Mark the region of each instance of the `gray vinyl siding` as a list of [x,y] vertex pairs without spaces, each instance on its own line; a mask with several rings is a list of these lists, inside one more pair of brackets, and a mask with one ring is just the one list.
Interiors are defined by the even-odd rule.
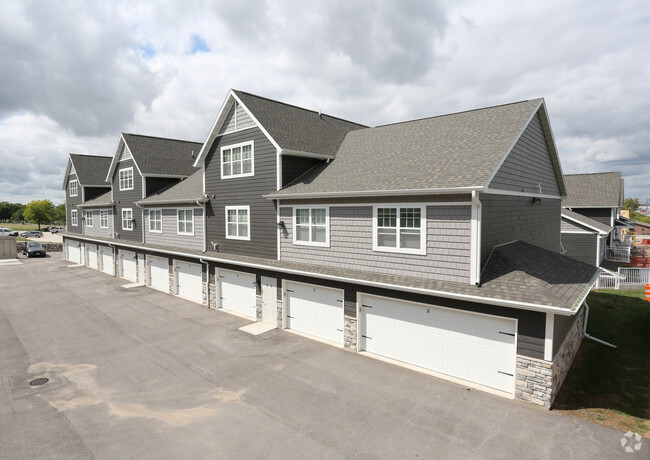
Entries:
[[[75,197],[70,196],[69,187],[69,182],[72,180],[78,180],[76,174],[70,174],[65,184],[66,196],[66,227],[68,232],[80,234],[82,233],[82,225],[81,212],[76,206],[82,203],[82,187],[78,184],[78,193]],[[78,226],[72,226],[71,211],[76,208],[78,219],[77,218]]]
[[329,208],[330,247],[293,244],[293,207],[280,207],[281,220],[285,222],[286,231],[282,231],[280,255],[281,260],[363,270],[374,272],[465,283],[469,282],[470,266],[470,243],[471,208],[467,206],[426,206],[427,222],[427,255],[420,255],[373,251],[373,206],[334,206]]
[[[118,239],[141,242],[142,240],[142,210],[135,205],[135,202],[142,199],[142,179],[134,162],[133,159],[127,159],[119,162],[114,171],[112,179],[113,201],[116,209],[114,221],[115,228],[115,232],[119,235]],[[134,186],[133,190],[119,191],[119,170],[123,169],[133,167],[133,176]],[[122,209],[131,208],[135,222],[132,231],[122,229]]]
[[561,204],[560,199],[542,199],[541,205],[533,205],[531,197],[526,197],[486,194],[480,194],[480,200],[482,204],[481,219],[481,260],[483,265],[486,261],[494,246],[518,240],[558,253],[560,248]]
[[[218,242],[221,252],[275,259],[277,258],[277,236],[276,226],[277,216],[274,202],[262,196],[277,190],[276,149],[258,127],[224,135],[217,138],[206,158],[205,167],[206,192],[211,199],[207,206],[207,235],[208,241]],[[221,147],[250,141],[254,140],[254,176],[221,179]],[[250,241],[226,239],[225,206],[250,206]]]
[[281,157],[282,171],[282,186],[284,187],[303,174],[315,166],[321,163],[323,161],[318,159],[290,156],[283,156]]
[[[113,227],[113,213],[112,209],[108,208],[104,208],[100,209],[93,209],[93,227],[84,226],[84,235],[90,236],[111,238],[114,230]],[[100,228],[100,210],[108,210],[108,228]],[[88,209],[83,211],[85,215],[85,213]]]
[[576,314],[569,316],[555,315],[554,318],[553,343],[553,351],[552,353],[553,359],[559,350],[568,332],[582,313],[581,310],[585,307],[581,307]]
[[[203,250],[204,233],[203,230],[203,208],[189,206],[187,207],[180,206],[171,208],[149,208],[152,209],[162,209],[162,233],[149,232],[149,209],[145,210],[145,241],[147,244],[168,246],[176,248]],[[185,209],[192,208],[194,216],[194,236],[179,235],[177,229],[177,209]]]
[[235,102],[230,109],[219,132],[219,134],[229,133],[238,130],[249,128],[255,126],[255,123],[240,104]]
[[490,187],[497,189],[507,190],[520,192],[539,193],[539,186],[541,182],[542,189],[541,193],[547,195],[560,196],[558,181],[538,114],[536,114],[531,121],[521,136],[491,182]]
[[561,232],[586,232],[593,233],[593,230],[588,229],[581,225],[566,219],[562,217],[561,226]]
[[612,208],[570,208],[575,212],[610,226],[613,226],[612,215]]
[[562,245],[566,252],[564,255],[587,264],[593,265],[597,265],[597,244],[598,236],[595,234],[581,234],[561,233]]

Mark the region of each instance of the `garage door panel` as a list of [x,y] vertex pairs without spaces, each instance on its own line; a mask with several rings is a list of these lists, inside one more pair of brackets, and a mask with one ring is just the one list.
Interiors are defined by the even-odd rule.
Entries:
[[68,242],[68,260],[72,261],[73,262],[80,263],[81,257],[80,243],[78,242]]
[[88,245],[87,247],[88,257],[87,262],[88,260],[88,267],[96,269],[98,265],[97,260],[98,262],[97,253],[97,246],[95,245]]
[[137,268],[136,253],[129,251],[120,251],[121,264],[122,270],[121,276],[128,280],[136,282],[137,278]]
[[514,320],[418,304],[399,300],[363,295],[362,304],[373,308],[361,307],[361,331],[367,338],[361,338],[361,347],[365,350],[428,369],[512,393],[514,387],[514,377],[505,374],[514,374],[515,360],[515,335],[515,324]]
[[148,256],[149,284],[153,288],[161,290],[165,292],[169,292],[169,259],[162,257]]
[[287,327],[319,338],[342,344],[344,323],[343,308],[343,291],[319,286],[291,282],[287,282]]
[[202,266],[198,264],[188,263],[189,262],[176,261],[176,291],[178,295],[202,304],[203,298]]
[[101,264],[103,272],[109,274],[113,275],[113,252],[111,248],[105,247],[101,247],[100,251],[101,255]]
[[255,320],[257,315],[256,306],[256,276],[255,274],[225,270],[220,270],[219,273],[221,307],[225,309],[248,317]]

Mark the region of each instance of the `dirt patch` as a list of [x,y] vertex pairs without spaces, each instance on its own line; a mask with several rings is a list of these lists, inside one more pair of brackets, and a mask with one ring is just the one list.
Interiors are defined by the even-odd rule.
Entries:
[[601,408],[582,408],[584,409],[568,410],[555,409],[554,411],[573,418],[597,424],[625,432],[631,431],[645,437],[650,439],[650,422],[645,419],[635,417],[612,410]]

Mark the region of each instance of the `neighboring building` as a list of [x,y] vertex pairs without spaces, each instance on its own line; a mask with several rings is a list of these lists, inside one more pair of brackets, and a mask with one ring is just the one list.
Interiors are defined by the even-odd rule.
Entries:
[[[603,261],[629,263],[631,243],[625,239],[623,230],[632,227],[630,220],[620,215],[624,199],[624,182],[619,171],[602,173],[564,175],[568,196],[562,203],[562,244],[567,256],[598,266],[602,266]],[[616,270],[615,264],[608,264],[606,268]]]
[[[116,211],[115,236],[64,235],[65,244],[115,248],[116,275],[238,315],[295,331],[330,344],[412,365],[438,376],[495,393],[551,407],[582,338],[585,316],[583,302],[599,272],[595,267],[560,255],[561,203],[567,193],[544,102],[540,99],[372,128],[235,90],[229,93],[203,146],[187,143],[159,175],[175,180],[151,189],[153,169],[172,147],[138,148],[133,138],[148,144],[144,136],[123,135],[107,176],[112,185],[112,201]],[[121,193],[122,171],[132,167],[134,194]],[[190,157],[189,150],[197,152],[195,163],[176,168],[169,164]],[[100,198],[86,208],[105,206]],[[139,211],[120,219],[128,208]]]

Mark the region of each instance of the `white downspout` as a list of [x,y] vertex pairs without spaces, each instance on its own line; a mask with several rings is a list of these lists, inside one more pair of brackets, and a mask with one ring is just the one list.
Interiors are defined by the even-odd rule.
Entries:
[[471,233],[470,256],[470,283],[477,286],[480,285],[481,266],[481,204],[478,192],[474,190],[472,191],[471,206]]
[[584,303],[586,309],[585,314],[584,326],[583,331],[583,338],[587,338],[599,343],[613,348],[617,348],[617,346],[609,343],[597,338],[591,336],[586,332],[589,313],[589,307],[586,301]]
[[203,218],[202,216],[203,224],[203,247],[202,251],[204,254],[207,250],[207,233],[206,228],[207,230],[206,223],[207,218],[206,213],[206,204],[207,203],[203,202],[202,203],[198,200],[196,201],[197,205],[201,206],[203,211]]

